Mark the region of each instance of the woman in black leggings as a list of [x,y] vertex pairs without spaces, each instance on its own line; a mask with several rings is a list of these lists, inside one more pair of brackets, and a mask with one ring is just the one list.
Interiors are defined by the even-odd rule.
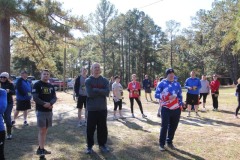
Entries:
[[143,112],[142,104],[140,100],[141,88],[140,84],[137,80],[136,82],[137,77],[136,79],[136,74],[133,74],[132,76],[132,80],[133,81],[129,82],[128,86],[129,96],[131,107],[131,109],[132,117],[135,118],[133,110],[134,100],[135,99],[138,104],[140,110],[143,118],[147,117]]
[[238,105],[236,109],[235,116],[237,119],[238,117],[238,113],[240,109],[240,79],[239,77],[237,86],[236,90],[236,94],[238,101]]

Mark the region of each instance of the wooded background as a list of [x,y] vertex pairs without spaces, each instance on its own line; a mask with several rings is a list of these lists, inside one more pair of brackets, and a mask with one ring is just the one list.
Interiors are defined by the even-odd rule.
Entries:
[[[27,69],[31,75],[38,77],[41,69],[47,68],[51,70],[52,76],[62,79],[70,77],[76,77],[79,73],[81,67],[87,67],[90,72],[90,65],[94,62],[99,62],[102,66],[102,74],[108,78],[115,75],[120,75],[124,86],[131,80],[131,74],[136,73],[140,82],[147,73],[152,80],[157,76],[164,76],[166,68],[173,67],[180,82],[184,82],[191,70],[195,70],[200,78],[202,73],[210,76],[215,73],[222,77],[229,77],[235,84],[239,77],[240,21],[240,4],[238,0],[215,0],[211,10],[199,10],[192,19],[192,24],[189,28],[185,28],[180,30],[181,24],[173,20],[169,20],[166,24],[166,30],[162,30],[161,26],[156,25],[152,18],[142,11],[136,9],[130,10],[124,14],[118,14],[117,8],[107,0],[100,0],[96,10],[85,19],[80,15],[74,15],[69,11],[64,10],[60,2],[51,0],[0,0],[0,71],[6,71],[12,74],[18,75],[21,69]],[[86,35],[75,39],[73,30],[79,30]]]

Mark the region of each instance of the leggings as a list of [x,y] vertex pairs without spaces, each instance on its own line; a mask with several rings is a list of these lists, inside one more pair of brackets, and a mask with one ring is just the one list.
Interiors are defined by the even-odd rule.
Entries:
[[119,105],[119,110],[122,110],[122,99],[119,99],[119,101],[115,102],[113,99],[114,103],[114,111],[116,111]]
[[143,110],[141,101],[138,99],[140,98],[130,98],[131,109],[131,113],[133,113],[133,111],[134,99],[135,99],[138,104],[140,110],[143,115]]
[[213,106],[214,109],[218,109],[218,96],[215,96],[215,94],[212,94]]
[[237,106],[235,115],[237,116],[240,109],[240,97],[238,95],[238,108]]
[[4,150],[5,136],[5,131],[3,130],[4,131],[0,131],[0,158],[1,160],[5,160],[4,154]]
[[11,134],[12,127],[11,116],[12,111],[13,107],[13,102],[9,102],[11,103],[8,103],[7,107],[4,113],[4,116],[3,117],[6,124],[7,132],[7,134]]
[[199,98],[200,100],[203,96],[203,103],[206,103],[206,100],[208,93],[200,93],[200,98]]

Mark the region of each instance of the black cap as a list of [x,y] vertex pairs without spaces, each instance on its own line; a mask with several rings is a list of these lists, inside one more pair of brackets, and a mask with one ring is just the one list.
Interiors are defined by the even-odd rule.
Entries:
[[171,73],[174,73],[174,70],[171,68],[168,69],[167,68],[165,74],[166,72],[166,76]]

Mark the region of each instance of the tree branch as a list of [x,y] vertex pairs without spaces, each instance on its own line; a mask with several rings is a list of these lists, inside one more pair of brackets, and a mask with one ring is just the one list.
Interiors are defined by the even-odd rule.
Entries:
[[33,43],[37,48],[42,55],[44,59],[45,57],[45,56],[43,52],[39,46],[33,38],[27,29],[23,24],[22,27],[26,32],[29,37],[33,42]]

